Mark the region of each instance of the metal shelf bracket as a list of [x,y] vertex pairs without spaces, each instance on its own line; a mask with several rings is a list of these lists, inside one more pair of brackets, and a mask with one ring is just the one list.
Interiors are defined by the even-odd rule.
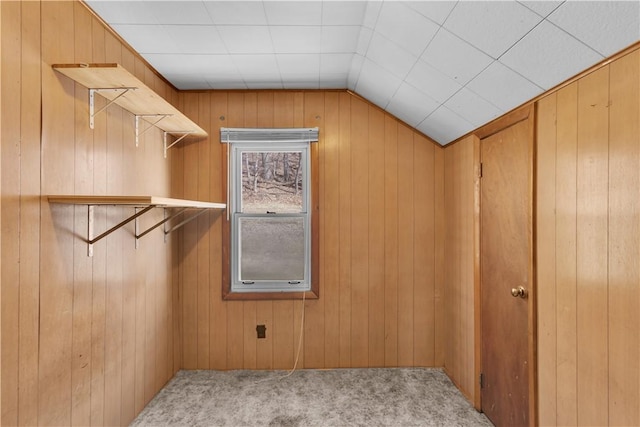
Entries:
[[[168,149],[169,149],[178,143],[189,135],[195,133],[195,131],[178,131],[166,132],[165,130],[164,135],[164,158],[166,158]],[[177,135],[182,135],[169,145],[167,145],[167,137],[170,133],[172,135],[179,134]]]
[[[89,98],[90,128],[94,130],[94,120],[95,116],[106,109],[118,99],[127,93],[128,91],[138,89],[135,87],[121,87],[117,88],[89,88]],[[95,97],[95,93],[103,92],[105,91],[115,92],[122,91],[116,97],[108,101],[106,105],[99,110],[95,111],[94,101]]]
[[139,211],[136,208],[133,215],[127,218],[111,228],[96,237],[92,237],[94,233],[94,211],[95,205],[88,205],[88,227],[87,234],[88,256],[93,256],[93,244],[132,221],[157,206],[154,205],[150,205]]
[[[139,145],[139,137],[145,133],[153,127],[157,127],[156,125],[163,119],[172,115],[170,114],[146,114],[144,115],[135,115],[135,144],[137,148]],[[139,121],[140,123],[140,118],[146,119],[147,118],[158,118],[153,122],[146,120],[150,125],[141,131],[139,130],[140,126]]]

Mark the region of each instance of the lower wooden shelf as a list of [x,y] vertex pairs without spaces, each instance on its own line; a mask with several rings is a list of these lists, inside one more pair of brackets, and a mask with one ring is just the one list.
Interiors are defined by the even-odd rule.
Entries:
[[[165,237],[208,210],[216,209],[221,210],[226,209],[226,204],[193,200],[177,199],[153,196],[102,196],[80,195],[49,195],[48,199],[49,203],[83,205],[87,206],[88,223],[87,232],[88,256],[93,256],[93,244],[132,221],[135,221],[135,242],[137,248],[139,239],[155,229],[163,225]],[[94,237],[93,223],[94,207],[107,205],[134,207],[135,213],[99,235]],[[140,232],[138,228],[138,218],[154,208],[164,208],[164,218],[152,226]],[[188,210],[196,210],[196,213],[186,217],[179,223],[169,228],[165,227],[167,223]]]

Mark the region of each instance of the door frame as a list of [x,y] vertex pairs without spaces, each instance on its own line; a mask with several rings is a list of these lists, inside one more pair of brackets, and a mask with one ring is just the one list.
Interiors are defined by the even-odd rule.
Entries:
[[474,322],[474,346],[475,358],[474,368],[475,374],[474,407],[478,410],[482,410],[480,376],[482,372],[482,345],[481,274],[480,228],[481,170],[481,149],[482,140],[524,120],[528,120],[529,130],[529,136],[530,174],[528,188],[530,197],[531,229],[529,236],[529,278],[530,287],[527,300],[528,308],[528,335],[529,415],[530,426],[538,426],[538,381],[537,374],[538,370],[537,355],[537,293],[535,248],[536,238],[536,218],[535,214],[536,198],[535,188],[536,178],[536,109],[535,104],[531,103],[523,106],[477,130],[474,134],[478,139],[474,142],[474,162],[476,170],[476,178],[474,192]]

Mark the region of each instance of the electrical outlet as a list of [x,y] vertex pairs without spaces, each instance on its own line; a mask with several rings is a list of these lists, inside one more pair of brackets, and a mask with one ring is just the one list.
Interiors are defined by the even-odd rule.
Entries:
[[264,325],[257,325],[256,328],[257,333],[257,337],[258,339],[262,339],[266,338],[266,326]]

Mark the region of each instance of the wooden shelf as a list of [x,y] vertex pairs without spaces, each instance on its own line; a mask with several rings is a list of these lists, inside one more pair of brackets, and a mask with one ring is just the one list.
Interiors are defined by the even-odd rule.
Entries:
[[[93,94],[97,93],[109,101],[108,106],[113,103],[132,113],[136,118],[136,145],[139,136],[152,126],[156,126],[165,132],[165,157],[166,150],[185,137],[205,137],[209,134],[172,105],[124,68],[116,63],[105,63],[103,64],[52,64],[53,69],[90,89],[90,127],[93,128],[93,119],[101,110],[94,112]],[[182,135],[174,143],[167,145],[166,138],[167,134],[174,135]],[[150,124],[146,129],[139,131],[139,121],[140,117]]]
[[[93,244],[135,219],[135,243],[137,248],[139,239],[160,226],[164,225],[164,233],[165,237],[208,210],[221,210],[226,208],[226,204],[191,200],[177,199],[153,196],[111,196],[71,195],[49,195],[48,199],[49,203],[80,205],[87,205],[87,236],[86,241],[88,245],[88,256],[93,256]],[[130,216],[101,234],[95,237],[93,227],[94,207],[107,205],[135,207],[134,214]],[[164,208],[164,219],[143,231],[139,231],[137,218],[154,208]],[[169,228],[165,225],[188,210],[198,210],[195,214],[186,217],[179,223]],[[168,216],[167,210],[172,210]]]
[[79,196],[73,195],[51,195],[47,197],[50,204],[51,203],[89,205],[126,205],[138,207],[145,207],[151,205],[155,207],[187,208],[202,209],[225,209],[227,204],[190,200],[168,198],[153,196],[99,196],[83,195]]

